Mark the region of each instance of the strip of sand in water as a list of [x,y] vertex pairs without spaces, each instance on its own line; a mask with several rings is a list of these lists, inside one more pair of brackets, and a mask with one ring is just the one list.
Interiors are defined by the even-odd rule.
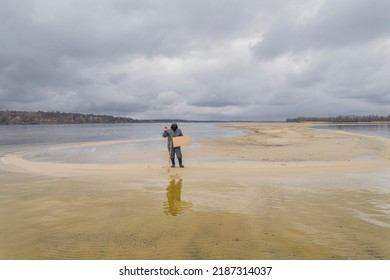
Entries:
[[[0,191],[1,203],[0,258],[9,259],[390,259],[390,224],[389,217],[390,191],[387,186],[390,163],[390,139],[313,129],[306,124],[229,124],[228,126],[246,130],[247,136],[206,140],[198,149],[183,149],[186,168],[167,168],[166,152],[123,153],[120,163],[111,162],[103,164],[89,163],[81,164],[35,161],[18,154],[9,154],[1,158],[0,181],[5,182]],[[53,148],[69,149],[78,147],[74,145]],[[116,144],[102,142],[91,145]]]

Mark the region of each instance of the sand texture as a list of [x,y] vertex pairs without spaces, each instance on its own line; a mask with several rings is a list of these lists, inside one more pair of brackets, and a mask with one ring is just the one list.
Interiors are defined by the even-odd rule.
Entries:
[[192,148],[182,147],[185,168],[169,168],[167,153],[160,151],[119,151],[107,160],[97,162],[86,157],[82,163],[58,158],[49,161],[50,153],[67,153],[81,148],[115,147],[124,141],[112,141],[45,147],[45,156],[33,158],[30,151],[7,153],[0,158],[0,259],[390,259],[390,139],[333,131],[315,129],[306,124],[241,124],[223,124],[242,130],[246,133],[239,137],[208,139]]

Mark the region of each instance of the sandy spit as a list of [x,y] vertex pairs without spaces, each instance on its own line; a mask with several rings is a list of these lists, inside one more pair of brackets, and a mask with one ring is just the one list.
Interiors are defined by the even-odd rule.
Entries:
[[[7,154],[0,158],[0,259],[306,259],[390,259],[390,227],[389,210],[390,192],[388,188],[390,163],[390,139],[315,129],[309,124],[251,124],[225,124],[246,132],[245,136],[205,140],[195,148],[183,147],[185,168],[169,168],[165,152],[158,151],[131,153],[126,150],[104,162],[67,163],[33,159],[20,152]],[[80,149],[80,144],[51,146],[49,151]],[[83,143],[82,147],[92,147],[127,143],[126,142]]]

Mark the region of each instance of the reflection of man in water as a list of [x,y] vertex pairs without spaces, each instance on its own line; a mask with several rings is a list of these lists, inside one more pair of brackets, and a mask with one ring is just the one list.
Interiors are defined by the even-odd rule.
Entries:
[[173,216],[176,216],[184,211],[184,209],[191,207],[191,203],[183,201],[181,201],[181,199],[182,179],[179,179],[177,182],[175,178],[170,181],[170,185],[167,188],[167,204],[165,208],[165,212]]

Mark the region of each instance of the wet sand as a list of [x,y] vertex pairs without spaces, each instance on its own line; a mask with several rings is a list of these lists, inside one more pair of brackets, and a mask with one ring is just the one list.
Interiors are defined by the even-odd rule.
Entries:
[[[122,151],[102,163],[86,159],[84,163],[61,162],[61,160],[47,160],[50,156],[37,159],[30,158],[27,153],[10,153],[0,158],[0,259],[390,259],[390,190],[388,184],[390,180],[390,139],[314,129],[305,124],[227,124],[246,131],[246,136],[206,140],[196,149],[183,147],[185,169],[169,168],[165,151],[147,152]],[[66,152],[80,148],[80,144],[52,146],[46,153],[62,151]],[[82,143],[82,147],[97,147],[122,144],[119,142]]]

